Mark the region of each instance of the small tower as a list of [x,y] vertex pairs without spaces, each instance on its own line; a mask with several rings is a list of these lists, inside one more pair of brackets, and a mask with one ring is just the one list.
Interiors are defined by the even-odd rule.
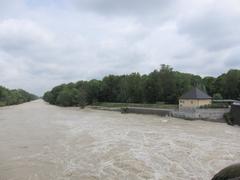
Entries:
[[183,95],[179,98],[179,109],[183,108],[198,108],[205,105],[210,105],[212,102],[212,97],[211,97],[207,94],[199,89],[195,87],[196,88],[193,88],[189,91]]

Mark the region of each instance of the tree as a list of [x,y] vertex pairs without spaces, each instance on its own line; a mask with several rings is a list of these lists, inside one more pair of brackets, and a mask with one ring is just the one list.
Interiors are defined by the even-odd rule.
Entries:
[[223,98],[221,94],[220,93],[216,93],[213,95],[213,99],[216,100],[222,100]]
[[176,80],[176,95],[177,99],[180,97],[186,92],[192,88],[191,81],[193,75],[185,73],[175,72],[174,72]]
[[57,103],[57,99],[60,93],[64,88],[64,87],[68,86],[64,84],[61,85],[57,86],[52,89],[51,92],[51,99],[50,104],[56,104]]
[[[159,101],[170,103],[177,103],[179,97],[193,87],[197,87],[218,99],[223,98],[237,99],[240,98],[240,70],[231,70],[226,73],[219,76],[217,78],[213,77],[202,77],[197,75],[175,71],[168,65],[161,65],[161,68],[145,75],[141,75],[138,73],[133,73],[129,75],[115,76],[117,75],[110,75],[105,77],[101,80],[79,81],[76,83],[63,84],[55,87],[50,91],[46,92],[44,95],[44,100],[52,104],[67,106],[77,106],[81,104],[92,104],[96,102],[110,102],[133,103],[155,103]],[[4,89],[0,90],[0,100],[3,99],[7,103],[14,103],[23,99],[17,92],[12,92],[12,94]]]
[[218,76],[215,81],[214,84],[214,93],[219,93],[225,98],[227,98],[225,92],[226,77],[226,74],[221,74],[223,75]]
[[79,105],[82,109],[85,108],[86,104],[87,106],[87,94],[85,90],[81,89],[82,90],[78,91],[78,103]]
[[120,94],[123,94],[123,92],[125,93],[125,97],[124,101],[126,102],[133,103],[138,103],[142,102],[143,97],[143,93],[142,82],[141,75],[138,73],[133,73],[125,77],[123,82],[122,80],[122,82],[120,88]]
[[87,97],[86,98],[88,104],[90,104],[95,103],[99,101],[101,97],[101,93],[102,81],[97,80],[93,79],[95,80],[92,80],[87,83],[86,84],[86,88],[81,87],[80,89],[84,88],[83,89],[85,90],[85,93]]
[[51,104],[56,104],[54,101],[54,99],[53,95],[51,91],[49,91],[44,94],[43,99]]
[[69,90],[67,89],[62,90],[60,93],[59,93],[57,97],[55,105],[56,104],[62,106],[70,106],[74,105],[72,103],[72,96]]
[[120,92],[120,85],[119,87],[120,81],[120,77],[118,76],[110,75],[108,76],[103,78],[101,90],[101,93],[102,101],[111,102],[116,102],[118,101],[117,98]]
[[177,93],[176,86],[176,79],[173,70],[169,65],[163,65],[165,64],[161,65],[161,68],[159,72],[160,86],[162,94],[161,95],[159,100],[162,101],[169,103],[175,103],[177,98],[176,91]]
[[161,90],[163,90],[159,87],[161,87],[158,72],[159,71],[155,70],[146,77],[145,76],[145,80],[143,84],[144,97],[144,101],[148,103],[155,103],[159,100],[162,93]]
[[207,93],[212,96],[213,96],[214,93],[216,93],[215,90],[214,84],[216,80],[216,78],[212,77],[208,77],[210,76],[203,78],[203,82],[206,88]]
[[240,71],[238,70],[231,70],[226,74],[226,78],[224,86],[224,93],[227,98],[232,99],[237,99],[240,95],[239,82],[240,84]]
[[18,104],[26,102],[37,99],[38,98],[37,96],[27,92],[21,89],[18,89],[10,90],[4,87],[0,86],[0,106],[11,105]]

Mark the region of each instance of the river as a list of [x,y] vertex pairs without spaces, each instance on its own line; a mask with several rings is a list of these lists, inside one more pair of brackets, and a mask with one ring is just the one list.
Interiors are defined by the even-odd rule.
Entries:
[[41,100],[31,102],[19,105],[0,108],[0,180],[84,180],[99,179],[106,180],[119,179],[138,180],[149,179],[172,180],[208,180],[218,171],[222,168],[230,164],[240,161],[240,128],[229,126],[223,123],[215,123],[203,121],[187,121],[179,119],[169,118],[165,118],[149,115],[121,114],[117,112],[112,112],[88,109],[82,110],[78,108],[65,108],[49,105]]

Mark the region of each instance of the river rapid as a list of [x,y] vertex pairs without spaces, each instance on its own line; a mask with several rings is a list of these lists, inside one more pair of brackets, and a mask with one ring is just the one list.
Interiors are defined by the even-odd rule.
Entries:
[[162,180],[208,180],[218,171],[226,166],[240,161],[240,128],[229,126],[223,123],[215,123],[203,121],[187,121],[179,119],[158,117],[159,116],[128,114],[121,114],[117,112],[102,111],[89,109],[82,110],[78,108],[65,108],[49,105],[41,100],[39,100],[19,105],[0,108],[0,180],[93,180],[97,179],[108,180],[121,180],[125,179],[130,180],[157,179]]

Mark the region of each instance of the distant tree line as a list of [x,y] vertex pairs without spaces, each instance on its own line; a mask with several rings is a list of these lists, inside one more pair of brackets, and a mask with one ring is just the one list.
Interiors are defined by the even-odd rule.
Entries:
[[214,77],[207,77],[201,78],[201,76],[175,71],[168,65],[161,65],[161,69],[154,71],[147,75],[141,75],[138,73],[133,73],[129,75],[110,75],[105,77],[101,80],[80,81],[75,83],[63,84],[55,87],[50,91],[46,92],[43,96],[44,100],[52,104],[63,106],[83,106],[87,104],[92,104],[96,102],[110,102],[133,103],[154,103],[158,102],[173,103],[177,103],[179,97],[185,92],[193,87],[197,87],[208,93],[210,95],[217,99],[227,98],[228,99],[236,99],[240,97],[240,70],[231,70],[226,73],[216,78]]
[[36,96],[25,91],[21,89],[18,89],[10,90],[4,87],[0,86],[0,106],[12,105],[19,104],[33,100],[37,99],[37,96]]

